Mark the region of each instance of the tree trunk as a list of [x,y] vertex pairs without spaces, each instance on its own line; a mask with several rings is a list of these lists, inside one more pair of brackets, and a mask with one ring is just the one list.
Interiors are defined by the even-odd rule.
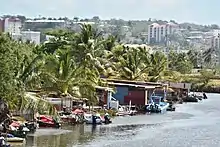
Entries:
[[[61,88],[62,93],[66,96],[68,93],[68,84],[64,84],[63,86],[62,84],[62,90]],[[62,111],[64,106],[63,103],[63,98],[61,98],[61,109]]]

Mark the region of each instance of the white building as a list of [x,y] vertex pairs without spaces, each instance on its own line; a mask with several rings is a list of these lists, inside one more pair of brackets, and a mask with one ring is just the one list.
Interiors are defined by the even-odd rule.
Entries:
[[46,35],[45,39],[46,37],[46,41],[48,41],[53,38],[55,38],[55,37],[50,35]]
[[173,23],[169,22],[169,23],[161,25],[157,23],[152,23],[154,24],[149,25],[148,32],[148,43],[159,43],[164,42],[167,36],[168,35],[174,33],[177,29],[178,27],[179,26]]
[[21,32],[22,38],[22,40],[25,41],[29,41],[36,44],[40,44],[40,35],[41,33],[40,32],[30,31],[23,31]]
[[12,34],[20,34],[22,25],[21,20],[17,18],[6,18],[4,21],[4,32],[6,32]]

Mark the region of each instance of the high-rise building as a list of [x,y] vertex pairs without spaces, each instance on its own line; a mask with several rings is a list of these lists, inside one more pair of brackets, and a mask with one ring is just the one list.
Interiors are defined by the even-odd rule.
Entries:
[[174,33],[176,29],[177,30],[178,29],[178,25],[175,24],[171,22],[164,24],[161,25],[157,23],[152,23],[154,24],[149,25],[148,32],[148,42],[149,44],[154,43],[160,43],[165,42],[167,35]]
[[22,23],[20,19],[16,18],[6,18],[4,21],[4,32],[6,32],[12,34],[20,34],[21,32]]

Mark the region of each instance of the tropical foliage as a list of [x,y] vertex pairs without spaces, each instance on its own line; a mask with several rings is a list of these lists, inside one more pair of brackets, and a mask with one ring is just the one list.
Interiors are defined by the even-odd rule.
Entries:
[[[58,97],[63,97],[70,96],[80,98],[88,98],[90,105],[94,105],[97,101],[96,92],[96,86],[105,84],[105,78],[112,78],[129,80],[160,81],[183,81],[183,76],[181,75],[190,73],[197,61],[197,58],[193,58],[196,53],[192,52],[187,54],[183,53],[180,54],[172,52],[167,56],[158,51],[151,54],[146,48],[132,48],[118,43],[116,37],[110,36],[104,39],[100,33],[89,25],[82,25],[80,34],[67,30],[56,30],[46,33],[54,37],[48,41],[38,46],[27,42],[26,43],[12,40],[8,35],[0,34],[0,78],[0,97],[8,102],[9,102],[11,108],[20,110],[31,109],[34,111],[38,111],[38,107],[42,107],[49,109],[53,112],[51,105],[37,96],[27,96],[27,92],[30,91],[37,90],[44,94],[47,94],[51,92],[56,92]],[[207,77],[205,73],[203,73],[203,77]]]

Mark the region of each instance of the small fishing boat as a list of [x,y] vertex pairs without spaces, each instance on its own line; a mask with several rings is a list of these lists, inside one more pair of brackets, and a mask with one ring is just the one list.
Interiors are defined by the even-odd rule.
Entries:
[[129,103],[129,106],[119,106],[118,112],[115,114],[118,116],[129,116],[127,115],[132,116],[137,114],[136,106],[134,105],[132,106],[131,100]]
[[101,114],[95,114],[95,116],[92,115],[92,114],[85,113],[84,115],[85,123],[88,124],[93,124],[94,122],[93,121],[93,117],[95,117],[96,122],[95,123],[95,124],[99,125],[97,124],[102,124],[103,121],[100,115]]
[[198,102],[199,100],[196,96],[192,95],[189,95],[187,96],[183,98],[182,97],[183,102]]
[[37,122],[39,125],[39,127],[43,127],[54,128],[60,128],[61,126],[61,124],[53,118],[49,116],[41,115],[36,119],[38,119]]
[[169,106],[169,103],[165,102],[164,101],[162,96],[151,96],[151,103],[147,105],[146,106],[146,110],[147,112],[158,113],[162,113],[166,112]]
[[[99,114],[91,114],[85,113],[84,115],[85,123],[88,124],[93,124],[97,125],[106,124],[112,123],[112,121],[110,119],[109,115],[102,116]],[[94,121],[95,118],[95,123]]]

